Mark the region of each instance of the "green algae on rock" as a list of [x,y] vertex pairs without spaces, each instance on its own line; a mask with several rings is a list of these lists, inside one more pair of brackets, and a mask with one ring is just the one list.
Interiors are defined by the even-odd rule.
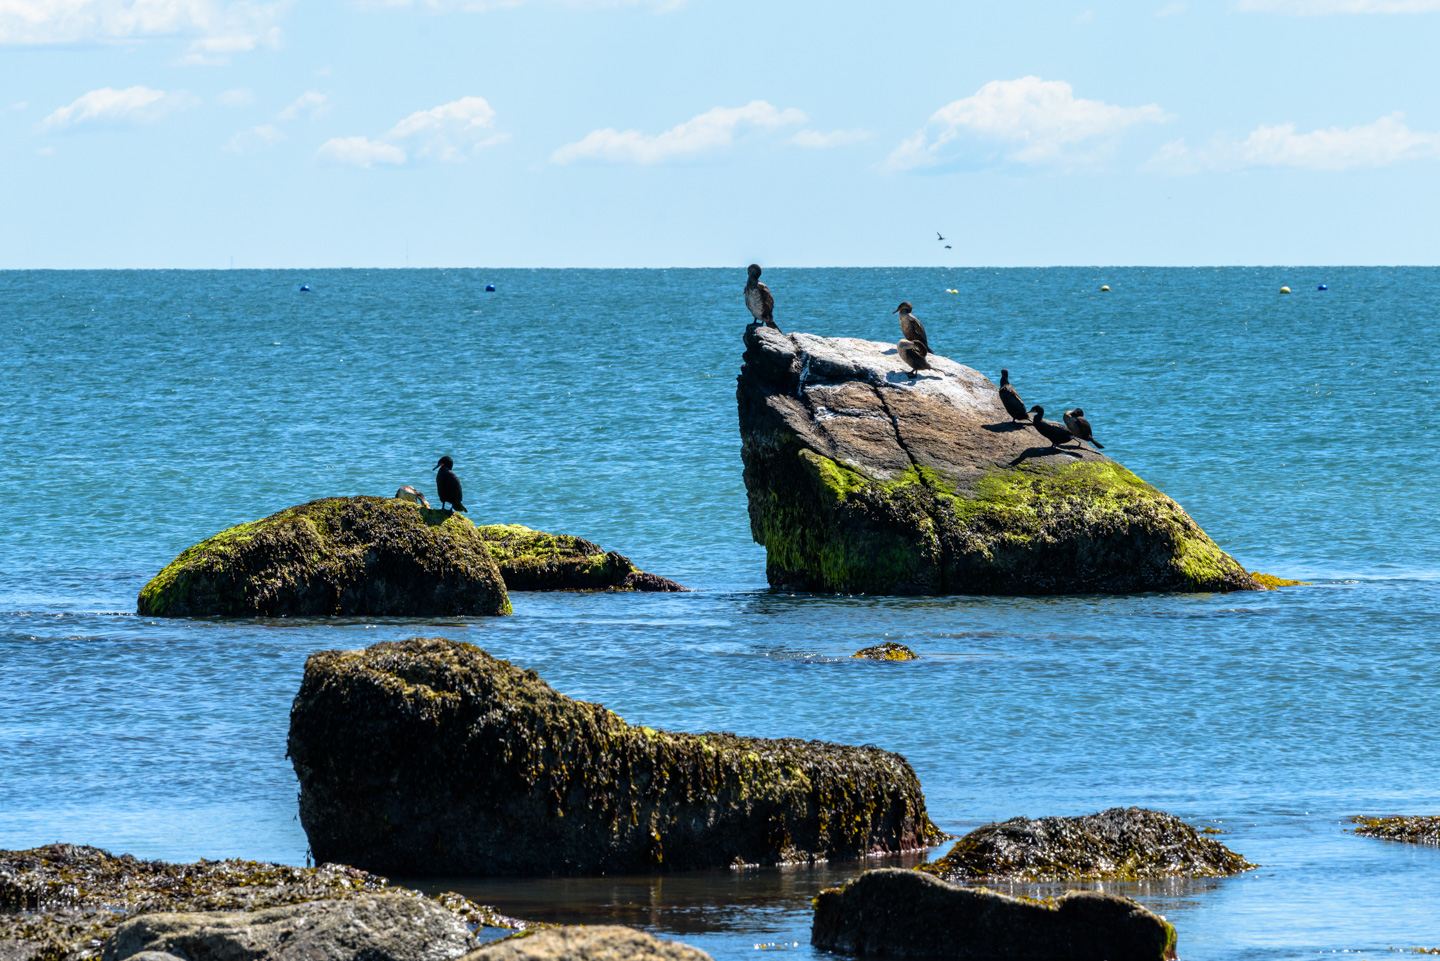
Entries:
[[933,368],[911,382],[895,359],[893,346],[846,338],[830,339],[751,326],[745,334],[746,351],[737,389],[744,472],[753,537],[767,550],[767,576],[773,588],[837,593],[910,594],[1029,594],[1255,590],[1260,586],[1172,500],[1091,447],[1052,450],[1028,425],[1012,423],[1000,404],[995,386],[978,372],[931,354]]
[[1256,865],[1172,815],[1136,807],[1116,808],[1080,817],[1016,818],[976,829],[961,837],[943,857],[916,869],[953,882],[996,881],[1048,882],[1080,880],[1131,881],[1183,877],[1188,878],[1225,877],[1253,869]]
[[576,536],[541,532],[519,525],[478,525],[477,532],[485,541],[503,576],[507,588],[513,591],[597,590],[657,592],[672,592],[688,590],[672,580],[641,571],[625,556],[613,551],[608,552],[592,542]]
[[1349,820],[1358,826],[1353,829],[1355,834],[1368,837],[1424,844],[1440,844],[1440,816],[1389,816],[1383,817],[1355,816]]
[[1261,588],[1272,590],[1288,586],[1313,586],[1311,582],[1288,579],[1255,571],[1250,575]]
[[815,900],[810,943],[820,949],[864,956],[972,959],[976,961],[1037,961],[1165,961],[1176,958],[1177,936],[1173,925],[1132,900],[1098,892],[1070,892],[1058,898],[1042,900],[1012,897],[982,888],[961,887],[915,871],[892,868],[868,871],[843,886],[822,890]]
[[222,616],[445,616],[510,614],[511,610],[504,582],[485,541],[466,517],[391,498],[358,496],[327,498],[292,507],[264,519],[232,527],[184,551],[142,589],[137,604],[140,615],[161,617]]
[[601,706],[560,695],[536,674],[495,658],[475,646],[439,638],[418,638],[351,651],[325,651],[310,656],[292,710],[288,748],[300,785],[300,818],[315,857],[404,874],[465,875],[631,873],[842,858],[924,848],[946,837],[929,821],[919,781],[905,758],[878,748],[742,737],[727,733],[684,734],[631,725]]
[[865,648],[850,656],[856,658],[875,660],[906,661],[919,659],[917,655],[906,646],[893,642],[886,642]]

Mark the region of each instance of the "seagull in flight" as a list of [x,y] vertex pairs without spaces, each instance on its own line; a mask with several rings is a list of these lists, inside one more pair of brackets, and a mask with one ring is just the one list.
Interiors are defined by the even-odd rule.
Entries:
[[947,244],[944,249],[952,249],[952,246]]
[[944,241],[945,239],[941,233],[937,231],[937,241]]

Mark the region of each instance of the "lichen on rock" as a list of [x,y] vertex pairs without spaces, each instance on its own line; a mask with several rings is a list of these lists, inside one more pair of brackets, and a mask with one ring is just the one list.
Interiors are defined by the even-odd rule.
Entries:
[[675,592],[688,590],[672,580],[641,571],[624,555],[604,549],[590,541],[571,535],[547,533],[519,525],[478,525],[479,536],[485,540],[493,558],[498,564],[508,589],[512,591],[597,590],[658,592]]
[[838,593],[915,594],[953,593],[1027,594],[1253,590],[1259,587],[1175,502],[1093,448],[1077,445],[1057,452],[1029,426],[1010,422],[993,384],[978,372],[936,355],[927,358],[934,368],[911,381],[895,359],[893,346],[846,338],[829,339],[750,326],[737,391],[743,462],[753,537],[767,548],[767,578],[775,588]]
[[400,499],[361,496],[324,498],[284,510],[266,518],[232,527],[182,552],[141,590],[137,606],[140,615],[165,617],[350,615],[355,616],[445,616],[510,614],[511,608],[504,582],[485,541],[467,518],[447,511],[428,509]]
[[953,882],[1000,881],[1043,882],[1083,880],[1131,881],[1183,877],[1188,878],[1225,877],[1252,869],[1257,866],[1219,842],[1204,836],[1176,816],[1137,807],[1116,808],[1080,817],[1015,818],[976,829],[961,837],[946,855],[917,869]]
[[325,651],[310,656],[291,714],[289,752],[300,783],[300,818],[316,857],[397,873],[471,875],[622,873],[843,858],[924,848],[945,838],[927,817],[921,787],[906,759],[878,748],[742,737],[730,733],[680,734],[629,724],[601,705],[577,701],[558,693],[535,674],[493,657],[477,647],[440,638],[418,638],[351,651]]

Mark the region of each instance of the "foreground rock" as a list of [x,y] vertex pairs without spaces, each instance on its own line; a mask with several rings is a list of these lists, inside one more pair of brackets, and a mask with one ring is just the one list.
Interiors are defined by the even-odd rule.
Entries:
[[1350,821],[1358,826],[1353,829],[1355,834],[1369,837],[1415,843],[1440,844],[1440,816],[1396,816],[1380,817],[1354,816]]
[[592,542],[575,536],[550,534],[518,525],[481,525],[477,529],[499,567],[508,590],[516,591],[599,590],[657,592],[682,592],[688,589],[671,580],[641,571],[625,556],[613,551],[608,552]]
[[567,926],[538,931],[530,936],[509,938],[484,946],[465,956],[463,961],[713,961],[708,954],[683,943],[663,940],[628,927],[609,925]]
[[466,517],[396,499],[358,496],[313,501],[224,531],[184,551],[142,589],[137,605],[140,615],[167,617],[208,616],[456,616],[509,614],[511,610],[504,583],[485,541]]
[[1174,501],[1090,447],[1053,450],[1032,427],[1011,423],[991,382],[976,371],[932,354],[932,367],[911,383],[891,345],[780,332],[752,325],[745,334],[746,351],[737,391],[744,471],[753,537],[767,548],[767,576],[772,587],[806,591],[891,594],[981,593],[994,594],[1258,590],[1251,576],[1213,542]]
[[862,955],[975,959],[1030,959],[1050,961],[1160,961],[1176,957],[1176,934],[1173,926],[1137,903],[1121,897],[1091,892],[1071,892],[1053,901],[1021,900],[983,889],[959,887],[915,871],[886,869],[869,871],[841,888],[825,889],[815,900],[811,944],[823,949]]
[[927,818],[921,787],[906,759],[878,748],[740,737],[729,733],[679,734],[630,725],[605,707],[561,696],[540,678],[469,644],[419,638],[355,651],[325,651],[310,656],[291,714],[289,753],[300,783],[300,817],[315,857],[405,874],[462,875],[620,873],[837,858],[923,848],[945,837]]
[[[301,903],[323,904],[381,895],[422,906],[408,910],[432,918],[438,908],[467,930],[477,926],[521,928],[525,925],[451,892],[434,899],[389,884],[386,878],[332,863],[305,869],[263,862],[228,860],[175,864],[114,855],[90,846],[58,844],[21,851],[0,851],[0,957],[20,960],[67,961],[98,957],[118,926],[136,917],[161,912],[251,912]],[[188,961],[200,960],[187,952]]]
[[1181,877],[1193,878],[1231,876],[1257,866],[1170,814],[1135,807],[1117,808],[1081,817],[1016,818],[977,829],[960,838],[946,855],[917,869],[954,882],[993,881],[1050,882],[1076,880],[1136,880]]
[[850,656],[856,658],[876,660],[909,661],[918,659],[918,655],[906,646],[895,642],[884,642],[884,643],[865,648]]

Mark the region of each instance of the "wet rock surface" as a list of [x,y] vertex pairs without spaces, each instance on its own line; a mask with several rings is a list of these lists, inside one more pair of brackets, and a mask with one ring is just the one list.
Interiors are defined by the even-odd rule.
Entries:
[[681,592],[689,590],[672,580],[641,571],[624,555],[604,549],[590,541],[570,535],[546,533],[518,525],[481,525],[476,529],[498,564],[508,590],[516,591],[599,590],[655,592]]
[[1135,807],[1113,809],[1080,817],[1017,818],[976,829],[963,836],[943,857],[917,869],[953,882],[998,881],[1138,880],[1183,877],[1194,878],[1231,876],[1257,866],[1170,814]]
[[861,955],[974,959],[978,961],[1017,959],[1056,961],[1160,961],[1176,957],[1176,932],[1166,921],[1133,901],[1112,895],[1075,891],[1053,900],[1018,899],[980,888],[959,887],[914,870],[886,869],[868,872],[841,888],[826,889],[816,898],[811,943],[822,949]]
[[250,912],[307,902],[332,901],[383,894],[441,908],[468,930],[481,926],[520,928],[525,925],[451,892],[433,899],[389,884],[388,879],[341,865],[325,864],[317,868],[298,868],[264,862],[225,860],[175,864],[114,855],[92,846],[57,844],[22,851],[0,851],[0,959],[7,961],[76,961],[98,957],[118,926],[131,919],[157,912]]
[[1029,425],[1012,422],[1000,403],[995,385],[978,372],[932,353],[927,359],[933,367],[911,381],[890,344],[776,331],[752,325],[745,334],[745,356],[737,388],[742,454],[753,537],[767,549],[767,576],[772,587],[805,591],[890,594],[1026,594],[1258,590],[1251,576],[1211,540],[1178,504],[1093,448],[1076,442],[1056,451]]
[[568,926],[542,930],[520,937],[511,937],[480,948],[466,955],[462,961],[712,961],[709,954],[680,942],[659,939],[631,928],[612,925]]
[[510,614],[505,583],[486,543],[466,517],[446,511],[428,509],[400,499],[358,496],[316,500],[224,531],[186,550],[142,589],[136,606],[140,615],[165,617],[224,616],[446,616]]
[[907,661],[918,659],[918,655],[904,645],[894,642],[886,642],[863,649],[850,656],[854,658],[877,660]]
[[1440,844],[1440,816],[1399,816],[1371,817],[1361,815],[1349,819],[1356,827],[1352,829],[1355,834],[1368,837],[1425,844]]
[[414,875],[642,873],[752,863],[770,864],[918,849],[945,839],[927,816],[921,787],[906,759],[879,749],[791,739],[769,740],[724,733],[684,734],[631,725],[601,706],[560,695],[534,673],[494,658],[477,647],[440,638],[415,639],[350,651],[324,651],[310,656],[291,714],[289,753],[301,785],[300,818],[316,857]]

